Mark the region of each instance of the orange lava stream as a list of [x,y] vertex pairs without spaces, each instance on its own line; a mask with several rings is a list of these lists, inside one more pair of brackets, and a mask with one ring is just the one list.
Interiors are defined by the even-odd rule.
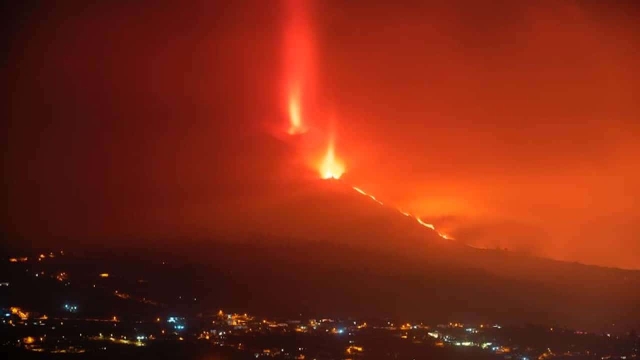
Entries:
[[[433,224],[427,223],[422,220],[418,217],[410,214],[401,210],[397,210],[402,214],[408,217],[414,218],[419,224],[434,231],[442,238],[448,240],[454,240],[453,238],[445,234],[438,231]],[[381,205],[385,205],[373,196],[374,195],[369,194],[360,188],[355,186],[351,187],[359,193],[364,196],[368,197],[376,202]]]
[[[343,162],[336,158],[333,138],[331,138],[329,142],[327,150],[323,159],[319,166],[319,174],[322,179],[339,179],[345,171],[345,166]],[[414,219],[421,225],[437,233],[441,238],[449,240],[455,240],[451,237],[438,231],[433,224],[427,223],[418,217],[398,209],[399,212],[406,216]],[[382,201],[378,200],[375,196],[366,192],[360,188],[352,185],[352,189],[360,194],[369,198],[382,206],[386,205]]]
[[361,194],[368,197],[374,201],[381,205],[384,205],[381,201],[377,200],[374,196],[369,194],[365,192],[359,188],[354,186],[353,189],[360,193]]

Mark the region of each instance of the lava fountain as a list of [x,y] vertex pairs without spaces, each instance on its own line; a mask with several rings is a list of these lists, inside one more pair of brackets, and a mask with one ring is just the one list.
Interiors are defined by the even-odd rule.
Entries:
[[289,121],[287,133],[293,135],[305,133],[307,129],[305,114],[309,113],[309,102],[311,95],[313,72],[313,43],[311,35],[308,2],[303,0],[287,0],[287,8],[289,16],[285,31],[284,45],[285,53],[285,86],[287,109]]
[[300,92],[297,90],[292,90],[289,96],[289,105],[288,103],[289,111],[289,118],[290,124],[288,132],[291,135],[299,134],[305,132],[305,128],[302,123],[301,106]]
[[331,139],[328,146],[327,151],[319,168],[321,179],[339,179],[345,171],[345,166],[343,162],[336,158],[335,154],[334,143],[333,139]]
[[[284,88],[288,118],[288,128],[286,132],[290,135],[296,135],[306,133],[308,129],[309,120],[306,116],[314,112],[312,100],[314,70],[313,41],[311,34],[311,22],[309,18],[309,2],[305,0],[286,0],[288,15],[288,21],[285,28],[284,47],[285,57]],[[339,180],[346,170],[345,163],[336,157],[334,139],[331,133],[327,149],[321,161],[316,164],[321,179]],[[452,238],[438,231],[433,224],[427,223],[418,217],[400,210],[402,214],[417,221],[422,226],[436,232],[441,238],[453,240]],[[386,206],[382,201],[358,187],[352,186],[354,190],[382,206]],[[305,142],[309,142],[308,135]]]

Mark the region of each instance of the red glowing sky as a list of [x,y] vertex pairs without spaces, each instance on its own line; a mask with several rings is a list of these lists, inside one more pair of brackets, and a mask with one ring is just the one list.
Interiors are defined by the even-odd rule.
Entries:
[[[6,71],[10,92],[3,164],[5,191],[4,234],[13,239],[73,240],[91,243],[122,238],[149,239],[159,236],[209,236],[227,224],[244,224],[244,219],[275,203],[289,185],[315,177],[330,140],[346,169],[343,179],[471,244],[515,249],[555,258],[603,265],[640,268],[640,170],[639,72],[637,6],[621,2],[607,6],[588,1],[499,2],[489,7],[453,1],[438,5],[327,1],[254,2],[220,4],[159,2],[152,8],[139,4],[69,4],[14,8]],[[291,113],[298,113],[302,131],[291,130]]]

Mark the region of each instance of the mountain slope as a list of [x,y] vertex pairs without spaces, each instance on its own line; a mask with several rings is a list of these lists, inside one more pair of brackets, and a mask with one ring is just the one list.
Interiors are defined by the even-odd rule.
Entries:
[[468,247],[456,241],[447,240],[391,207],[383,206],[358,193],[340,181],[319,182],[292,189],[293,196],[283,196],[281,202],[250,216],[252,234],[247,242],[213,245],[222,256],[213,263],[224,264],[223,268],[233,270],[239,284],[245,284],[251,304],[269,302],[286,307],[329,312],[361,312],[371,314],[390,314],[409,317],[422,316],[459,320],[456,316],[483,318],[506,322],[536,322],[594,328],[613,323],[634,325],[640,323],[640,272],[597,267],[538,258],[499,250],[484,250]]
[[[640,327],[640,272],[582,265],[533,257],[505,251],[475,249],[442,237],[391,207],[383,206],[358,193],[341,181],[317,181],[284,188],[276,201],[260,209],[246,210],[244,228],[216,239],[186,239],[157,240],[152,246],[136,247],[150,242],[116,242],[104,253],[92,247],[80,257],[88,272],[95,276],[96,269],[112,274],[109,279],[145,279],[144,286],[133,283],[128,291],[141,298],[153,299],[177,311],[206,312],[221,309],[285,317],[302,315],[314,317],[333,316],[388,317],[410,321],[421,320],[426,322],[475,321],[522,324],[527,322],[553,326],[566,326],[588,330],[611,330],[611,323],[624,330]],[[198,298],[197,303],[184,300]]]

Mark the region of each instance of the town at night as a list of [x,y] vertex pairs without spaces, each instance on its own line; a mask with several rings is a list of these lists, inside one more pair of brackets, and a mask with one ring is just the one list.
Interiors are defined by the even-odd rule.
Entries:
[[[203,292],[197,288],[180,285],[180,278],[168,274],[182,265],[169,258],[159,263],[152,262],[129,268],[106,262],[103,267],[114,269],[115,273],[92,273],[83,262],[92,258],[57,251],[9,258],[9,278],[4,279],[2,294],[18,305],[2,309],[3,349],[10,354],[27,357],[33,354],[82,354],[99,357],[123,356],[128,359],[145,354],[188,354],[197,358],[216,356],[241,359],[260,358],[299,359],[413,359],[421,357],[463,359],[632,359],[638,356],[639,338],[634,330],[612,324],[599,331],[573,329],[559,324],[458,322],[454,321],[440,323],[406,315],[396,318],[372,315],[365,317],[342,315],[324,317],[320,314],[287,314],[279,308],[274,316],[267,316],[269,308],[262,308],[263,316],[213,309],[209,304],[224,301],[225,294],[197,299]],[[136,270],[158,266],[153,272]],[[180,276],[194,275],[182,269]]]

